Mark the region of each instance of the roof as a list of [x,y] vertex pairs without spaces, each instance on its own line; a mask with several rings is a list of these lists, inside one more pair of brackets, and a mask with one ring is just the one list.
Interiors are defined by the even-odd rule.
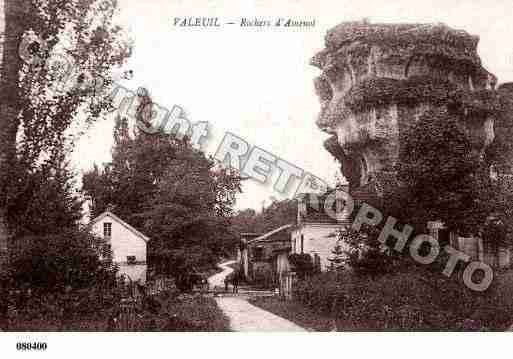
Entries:
[[[325,206],[328,199],[331,201],[338,197],[337,196],[330,198],[334,192],[339,191],[345,193],[349,192],[347,186],[343,186],[339,189],[331,190],[321,194],[306,194],[302,196],[300,200],[303,204],[304,207],[298,209],[301,217],[301,223],[309,223],[332,224],[338,224],[345,223],[346,219],[339,219],[335,218],[326,211]],[[330,204],[335,207],[335,201]],[[332,207],[332,211],[336,209]]]
[[138,237],[142,239],[146,242],[147,242],[151,239],[150,238],[146,236],[130,225],[111,212],[110,211],[106,211],[91,221],[90,225],[93,225],[106,217],[109,217],[116,221],[116,222],[120,224],[131,232]]
[[269,241],[270,237],[283,231],[288,230],[292,228],[292,224],[288,224],[283,226],[269,232],[256,238],[249,241],[247,242],[250,243],[266,241]]

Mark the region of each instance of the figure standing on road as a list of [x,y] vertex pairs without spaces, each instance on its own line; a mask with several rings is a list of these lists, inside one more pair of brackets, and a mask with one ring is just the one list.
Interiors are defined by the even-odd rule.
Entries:
[[225,290],[225,292],[228,292],[229,286],[229,280],[228,276],[224,278]]
[[239,277],[238,273],[236,273],[233,277],[232,281],[233,289],[233,293],[238,293]]

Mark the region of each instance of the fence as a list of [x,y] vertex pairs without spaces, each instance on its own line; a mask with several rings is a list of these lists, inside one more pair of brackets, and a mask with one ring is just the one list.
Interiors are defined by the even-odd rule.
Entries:
[[146,284],[146,294],[149,295],[156,295],[162,292],[173,288],[175,283],[173,279],[162,277],[163,278],[158,278]]
[[279,283],[280,296],[286,299],[287,300],[291,300],[293,297],[293,287],[295,283],[297,280],[297,274],[294,272],[286,272],[282,273],[280,278]]

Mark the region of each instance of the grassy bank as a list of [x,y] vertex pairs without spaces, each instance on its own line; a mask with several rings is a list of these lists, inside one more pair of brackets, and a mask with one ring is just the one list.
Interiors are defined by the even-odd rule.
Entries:
[[251,303],[294,322],[308,329],[319,331],[329,331],[334,329],[342,331],[505,331],[513,322],[513,271],[497,273],[493,284],[487,291],[481,293],[468,290],[458,278],[449,279],[433,273],[420,271],[385,275],[375,278],[356,276],[349,272],[336,274],[325,273],[299,283],[295,289],[295,300],[286,302],[275,298],[256,298]]
[[159,321],[158,330],[167,331],[229,331],[229,320],[220,309],[213,298],[204,296],[199,295],[181,295],[177,297],[169,296],[161,301],[163,305],[159,314]]
[[331,331],[333,328],[333,320],[328,316],[322,315],[310,308],[296,301],[285,301],[276,297],[257,297],[251,299],[249,302],[254,305],[288,320],[310,331]]
[[[18,310],[10,313],[10,320],[9,331],[229,331],[229,321],[218,307],[214,299],[200,294],[193,295],[181,294],[174,291],[150,297],[130,315],[120,315],[120,307],[119,302],[101,304],[93,298],[78,298],[64,311],[62,310],[63,304],[52,295],[53,304],[46,298],[34,300]],[[85,312],[84,308],[93,308]],[[116,317],[116,321],[111,320]]]

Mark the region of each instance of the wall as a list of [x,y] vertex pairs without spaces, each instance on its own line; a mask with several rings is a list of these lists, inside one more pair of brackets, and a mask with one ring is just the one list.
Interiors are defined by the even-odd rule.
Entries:
[[[114,219],[107,215],[106,217],[93,224],[92,231],[103,238],[103,229],[106,222],[112,223],[112,235],[109,242],[107,243],[111,245],[113,258],[113,262],[118,264],[120,267],[120,273],[127,274],[134,281],[138,279],[145,280],[146,276],[147,244],[144,240]],[[135,265],[127,265],[127,256],[135,256],[137,264]]]
[[481,238],[477,237],[457,237],[456,243],[456,248],[470,256],[472,261],[476,261],[477,260],[482,261],[494,268],[505,268],[510,267],[511,263],[510,253],[510,249],[505,247],[486,246]]
[[248,250],[247,248],[243,248],[240,252],[240,260],[239,262],[243,271],[245,277],[248,279],[250,278],[249,268],[248,255]]
[[304,235],[304,253],[307,253],[311,255],[313,260],[315,252],[319,255],[321,263],[321,270],[326,271],[330,264],[328,259],[332,256],[331,252],[335,246],[337,241],[336,237],[332,235],[336,230],[341,228],[345,225],[327,224],[318,224],[304,223],[292,231],[292,247],[294,253],[301,253],[301,235]]
[[290,264],[288,258],[289,253],[285,252],[277,255],[276,262],[276,269],[278,276],[280,276],[284,273],[290,271]]
[[121,274],[128,275],[131,280],[134,281],[138,281],[142,283],[142,284],[146,282],[147,274],[147,265],[145,264],[141,264],[131,265],[124,263],[120,264],[119,265],[119,270],[118,274],[121,275]]

